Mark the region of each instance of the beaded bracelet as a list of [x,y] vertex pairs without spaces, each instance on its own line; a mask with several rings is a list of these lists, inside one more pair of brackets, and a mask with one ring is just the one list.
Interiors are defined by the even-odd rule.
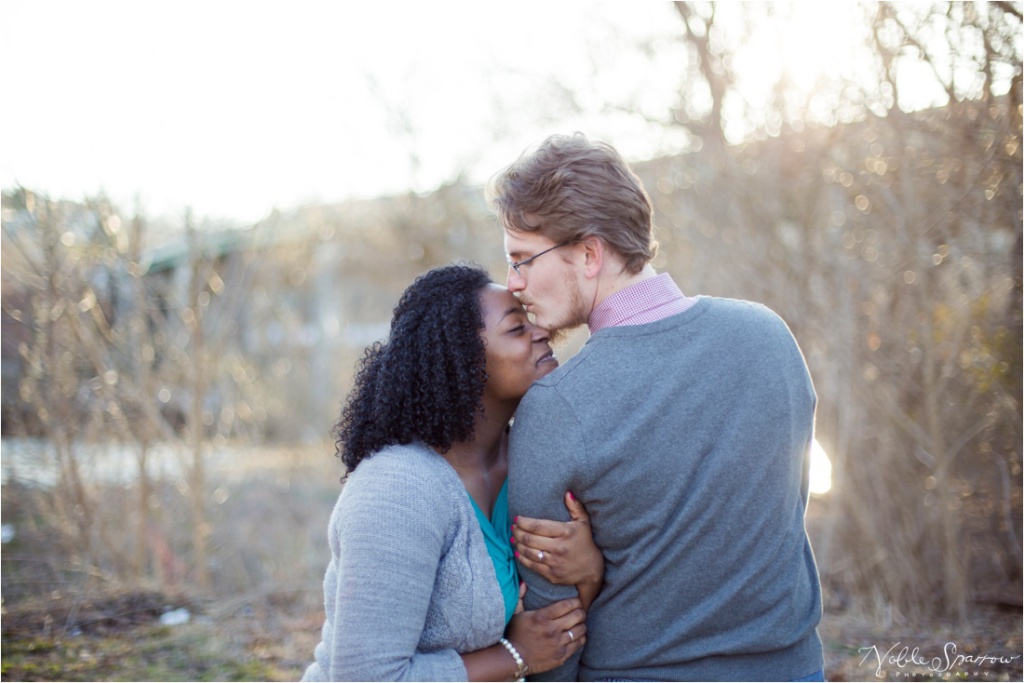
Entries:
[[513,658],[517,666],[517,670],[514,675],[514,679],[517,681],[526,681],[525,677],[529,672],[529,668],[517,650],[506,638],[502,637],[499,641],[506,649]]

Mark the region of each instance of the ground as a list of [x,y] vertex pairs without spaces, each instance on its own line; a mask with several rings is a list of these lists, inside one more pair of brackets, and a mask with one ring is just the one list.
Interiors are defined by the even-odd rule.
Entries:
[[[287,595],[261,595],[243,603],[236,600],[202,602],[152,592],[128,592],[76,605],[63,597],[7,611],[3,616],[3,653],[2,678],[6,681],[82,681],[105,680],[202,681],[297,680],[313,655],[323,617],[322,610],[308,611],[303,600]],[[826,652],[826,677],[833,681],[931,681],[966,680],[999,681],[1021,680],[1021,615],[988,607],[963,628],[940,622],[922,626],[885,627],[851,614],[825,614],[820,630]],[[190,611],[189,623],[171,626],[158,623],[161,615],[182,607]]]
[[819,629],[824,644],[827,679],[833,681],[947,681],[951,680],[992,681],[1022,681],[1022,623],[1020,610],[1006,611],[997,606],[979,606],[968,624],[958,625],[951,621],[937,620],[922,624],[887,625],[850,613],[825,613]]
[[[5,484],[2,493],[4,527],[12,529],[3,546],[2,681],[56,680],[77,681],[101,680],[210,681],[297,680],[311,661],[323,621],[322,576],[327,561],[326,524],[339,488],[340,468],[327,447],[273,454],[247,450],[243,456],[210,462],[211,587],[201,591],[187,571],[188,524],[188,490],[177,481],[155,488],[148,505],[152,523],[149,572],[140,579],[123,579],[131,551],[133,487],[97,488],[91,560],[61,548],[51,508],[38,504],[45,491]],[[835,681],[877,681],[1022,680],[1022,611],[1019,605],[974,604],[965,624],[946,618],[921,623],[866,615],[842,601],[830,599],[826,585],[825,612],[819,629],[825,649],[827,679]],[[161,623],[162,615],[177,614],[181,623]]]

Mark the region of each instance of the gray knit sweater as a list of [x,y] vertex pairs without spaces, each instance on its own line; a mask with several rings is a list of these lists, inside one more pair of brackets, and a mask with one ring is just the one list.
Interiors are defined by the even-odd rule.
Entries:
[[[562,497],[570,489],[591,513],[595,539],[606,558],[605,586],[588,614],[588,639],[583,656],[541,677],[556,680],[615,678],[642,680],[789,680],[812,674],[822,667],[822,649],[816,630],[821,608],[818,576],[803,521],[807,498],[808,448],[813,435],[815,396],[802,354],[785,324],[766,307],[746,302],[703,297],[688,311],[650,324],[605,328],[594,334],[577,355],[532,387],[518,409],[510,441],[510,504],[513,515],[566,520]],[[530,588],[525,597],[528,610],[575,593],[572,587],[552,586],[533,573],[522,572]]]
[[388,447],[363,461],[347,481],[331,516],[328,536],[332,556],[324,580],[326,619],[313,664],[308,667],[302,680],[419,681],[467,680],[467,672],[459,655],[495,644],[505,628],[505,603],[474,510],[462,482],[445,460],[429,447],[418,445]]

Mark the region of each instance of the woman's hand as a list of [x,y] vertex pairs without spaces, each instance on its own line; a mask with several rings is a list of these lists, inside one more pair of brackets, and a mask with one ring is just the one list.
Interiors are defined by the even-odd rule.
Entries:
[[507,638],[521,655],[529,668],[530,673],[539,673],[559,667],[586,642],[586,614],[579,599],[574,598],[557,602],[538,610],[521,611],[514,614],[507,629]]
[[516,556],[523,566],[535,572],[553,584],[564,585],[576,585],[587,609],[603,583],[604,559],[593,540],[590,518],[584,506],[568,491],[565,496],[565,503],[572,521],[568,522],[535,519],[521,516],[516,519],[512,529],[516,550]]

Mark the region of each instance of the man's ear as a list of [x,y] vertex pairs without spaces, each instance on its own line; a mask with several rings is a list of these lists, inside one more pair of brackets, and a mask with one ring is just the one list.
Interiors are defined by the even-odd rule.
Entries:
[[584,257],[584,274],[588,279],[596,277],[602,270],[606,256],[605,251],[605,246],[602,240],[597,237],[589,237],[582,241]]

